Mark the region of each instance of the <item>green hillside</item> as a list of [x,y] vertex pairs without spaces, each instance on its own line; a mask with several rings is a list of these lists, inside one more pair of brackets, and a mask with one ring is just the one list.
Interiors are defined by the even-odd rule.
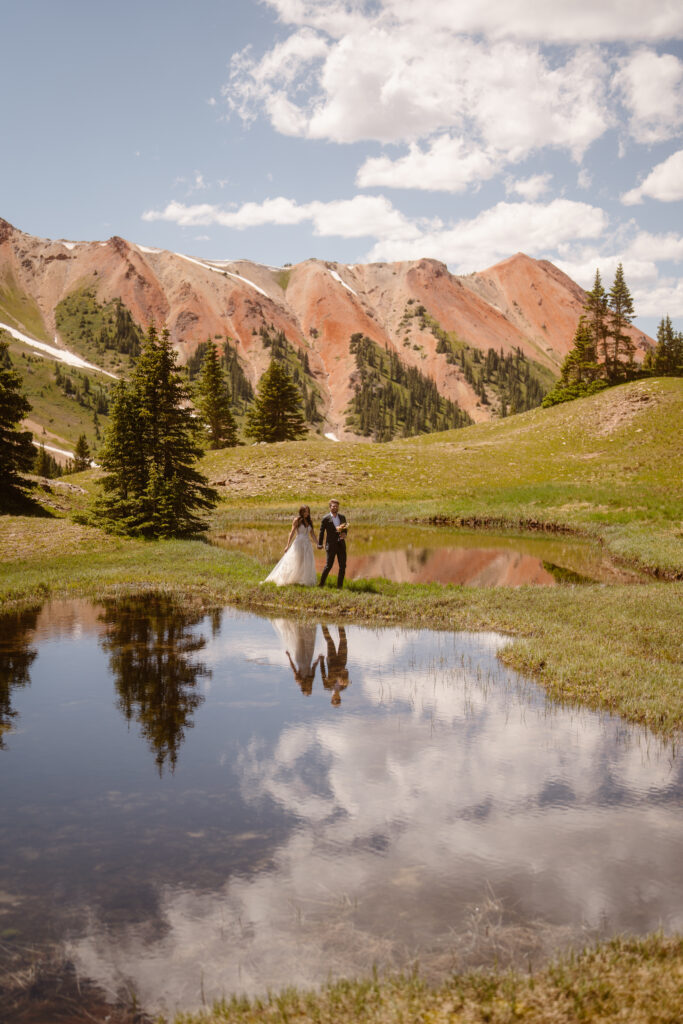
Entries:
[[223,516],[229,518],[267,517],[303,499],[322,508],[334,490],[355,517],[397,521],[401,519],[580,530],[599,535],[617,553],[664,572],[683,573],[683,539],[680,522],[683,505],[683,477],[680,467],[683,379],[662,378],[629,383],[589,398],[453,431],[376,445],[313,440],[208,453],[203,468],[212,481],[222,482]]
[[1,330],[0,335],[8,342],[10,357],[15,368],[22,376],[24,394],[33,406],[28,419],[44,429],[45,434],[34,428],[34,438],[67,450],[74,446],[80,434],[85,434],[92,452],[96,451],[108,423],[108,397],[114,380],[98,372],[67,366]]
[[51,343],[51,339],[48,333],[41,314],[33,299],[24,293],[18,285],[9,269],[5,268],[0,278],[0,322],[23,332],[41,341]]

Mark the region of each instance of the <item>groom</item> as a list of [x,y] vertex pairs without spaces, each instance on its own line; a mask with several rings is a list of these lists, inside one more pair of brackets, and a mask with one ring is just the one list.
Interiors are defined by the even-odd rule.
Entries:
[[319,586],[323,587],[336,558],[338,562],[337,588],[342,589],[346,566],[346,538],[347,524],[345,516],[339,512],[339,500],[331,499],[329,503],[330,512],[322,518],[319,535],[318,546],[320,550],[323,546],[323,538],[325,538],[325,546],[327,554],[326,562],[320,578]]

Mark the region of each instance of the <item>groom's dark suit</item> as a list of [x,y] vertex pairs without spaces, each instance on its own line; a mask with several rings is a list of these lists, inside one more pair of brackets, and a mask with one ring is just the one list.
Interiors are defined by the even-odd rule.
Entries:
[[[322,518],[321,523],[318,542],[320,547],[324,544],[327,554],[326,563],[321,575],[320,586],[324,586],[328,575],[336,558],[338,562],[338,570],[337,587],[341,588],[344,580],[346,565],[346,549],[345,534],[339,534],[334,524],[332,514],[328,513]],[[341,523],[346,523],[346,517],[338,512],[338,517]]]

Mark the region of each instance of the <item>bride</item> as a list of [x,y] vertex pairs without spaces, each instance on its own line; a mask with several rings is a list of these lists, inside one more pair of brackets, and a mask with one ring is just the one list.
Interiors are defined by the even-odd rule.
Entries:
[[309,506],[302,506],[294,520],[283,556],[263,582],[272,582],[279,586],[290,584],[301,584],[307,586],[316,586],[317,578],[312,543],[315,543],[314,533]]

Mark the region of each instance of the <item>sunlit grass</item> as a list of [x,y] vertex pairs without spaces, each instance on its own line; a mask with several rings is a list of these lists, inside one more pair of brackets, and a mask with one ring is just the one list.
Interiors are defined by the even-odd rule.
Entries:
[[340,982],[325,986],[320,992],[289,990],[260,999],[235,998],[198,1013],[176,1015],[174,1024],[327,1024],[512,1024],[518,1020],[533,1024],[672,1024],[683,1019],[683,939],[652,936],[645,939],[616,939],[575,955],[568,955],[535,972],[473,972],[455,975],[437,987],[429,987],[418,974]]

